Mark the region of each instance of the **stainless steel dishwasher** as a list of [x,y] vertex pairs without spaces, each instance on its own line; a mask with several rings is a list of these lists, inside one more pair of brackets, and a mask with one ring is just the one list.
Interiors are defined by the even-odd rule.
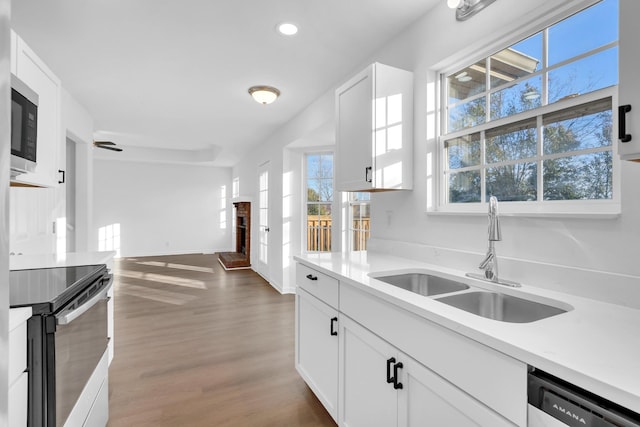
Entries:
[[564,426],[581,427],[635,427],[640,426],[640,415],[617,404],[578,387],[538,369],[530,368],[528,376],[528,427],[560,427]]

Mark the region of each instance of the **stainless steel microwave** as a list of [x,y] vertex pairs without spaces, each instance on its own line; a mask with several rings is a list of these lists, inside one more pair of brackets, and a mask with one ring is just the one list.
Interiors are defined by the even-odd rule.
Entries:
[[33,172],[36,166],[37,142],[38,106],[39,98],[37,94],[22,81],[12,74],[11,77],[11,98],[12,102],[11,113],[11,175],[14,176],[28,172]]

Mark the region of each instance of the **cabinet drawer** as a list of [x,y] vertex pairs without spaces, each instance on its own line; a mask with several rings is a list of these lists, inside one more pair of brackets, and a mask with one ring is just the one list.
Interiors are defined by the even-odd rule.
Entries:
[[10,331],[9,336],[9,385],[12,385],[26,369],[27,365],[27,322],[23,322]]
[[526,426],[527,416],[526,364],[430,321],[346,284],[340,287],[340,312],[350,317],[425,366],[517,425]]
[[325,274],[319,272],[302,264],[298,263],[296,267],[296,284],[321,300],[334,308],[338,308],[338,280]]

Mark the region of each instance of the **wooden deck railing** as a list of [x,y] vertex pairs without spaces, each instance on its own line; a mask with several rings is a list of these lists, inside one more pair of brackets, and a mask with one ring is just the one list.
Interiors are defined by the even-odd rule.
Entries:
[[[332,221],[330,216],[321,216],[308,219],[307,230],[307,251],[331,251],[331,229]],[[370,233],[370,219],[367,218],[353,220],[352,228],[353,250],[366,250],[366,246]]]

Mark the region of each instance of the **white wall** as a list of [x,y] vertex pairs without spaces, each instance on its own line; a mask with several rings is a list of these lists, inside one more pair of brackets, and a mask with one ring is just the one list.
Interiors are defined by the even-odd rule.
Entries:
[[[467,216],[426,214],[428,185],[427,172],[433,165],[427,163],[428,154],[436,152],[435,129],[436,125],[434,84],[437,70],[445,64],[464,59],[473,60],[475,55],[488,54],[487,47],[504,48],[504,39],[514,42],[564,14],[593,2],[589,0],[576,0],[560,3],[554,0],[500,0],[466,22],[456,22],[454,11],[448,9],[444,1],[393,40],[381,48],[367,61],[352,71],[357,73],[369,63],[376,61],[414,71],[414,112],[415,116],[414,173],[414,190],[409,192],[373,193],[372,198],[372,234],[371,247],[378,250],[387,250],[469,271],[475,270],[486,248],[486,215]],[[502,218],[503,240],[497,244],[502,276],[532,284],[633,306],[640,307],[640,268],[635,251],[640,231],[640,164],[625,162],[622,166],[622,213],[618,218],[601,219],[510,217]],[[250,170],[265,159],[282,157],[280,152],[285,144],[313,132],[320,121],[333,119],[333,88],[323,97],[261,144],[261,150],[245,159],[233,172],[244,179],[255,182]],[[282,267],[273,265],[272,277],[281,281]],[[281,196],[272,193],[274,205],[280,204]],[[282,233],[274,223],[271,235]],[[271,175],[282,165],[274,161]]]
[[[201,167],[101,160],[94,159],[93,231],[97,237],[98,228],[118,223],[121,229],[121,256],[144,256],[189,253],[209,253],[231,250],[231,207],[229,199],[231,192],[231,169],[225,168]],[[221,186],[225,186],[226,196],[224,215],[226,228],[222,228],[220,223],[221,203]]]
[[[61,117],[63,126],[66,132],[66,137],[76,143],[75,169],[76,173],[76,186],[75,190],[76,202],[75,244],[76,252],[88,251],[92,244],[93,233],[91,231],[93,178],[93,137],[94,121],[90,114],[63,88],[62,93],[62,113]],[[67,160],[63,150],[61,158]]]

